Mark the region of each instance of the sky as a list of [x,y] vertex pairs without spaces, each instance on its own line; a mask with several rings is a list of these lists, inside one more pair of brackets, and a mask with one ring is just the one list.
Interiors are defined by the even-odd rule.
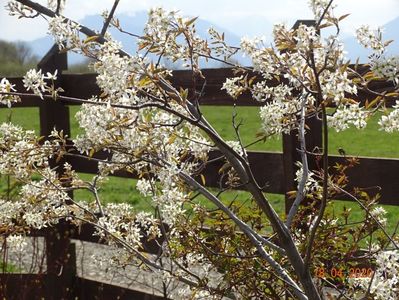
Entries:
[[[178,9],[186,16],[198,16],[238,34],[258,35],[264,31],[253,24],[245,26],[248,20],[264,20],[268,23],[272,24],[284,22],[291,26],[298,19],[308,19],[312,17],[311,12],[307,5],[308,0],[194,0],[121,0],[116,13],[133,15],[138,11],[146,10],[154,6],[161,6],[168,9]],[[341,24],[343,35],[353,34],[356,28],[363,24],[368,24],[373,27],[381,26],[399,16],[399,0],[335,0],[337,15],[351,13],[349,17]],[[47,29],[46,22],[40,18],[24,20],[19,20],[15,17],[10,17],[4,7],[8,1],[0,0],[0,39],[11,41],[19,40],[30,41],[46,35]],[[83,19],[87,15],[94,15],[112,7],[113,0],[67,0],[66,8],[64,15],[75,20]],[[46,0],[35,0],[41,3],[46,3]],[[270,32],[265,32],[264,35],[270,35]]]

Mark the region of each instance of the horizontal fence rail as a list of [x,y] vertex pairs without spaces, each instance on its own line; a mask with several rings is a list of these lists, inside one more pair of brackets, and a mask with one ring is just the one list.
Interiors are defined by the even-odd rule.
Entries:
[[114,299],[123,300],[165,300],[167,298],[136,290],[129,289],[109,284],[88,279],[85,278],[75,277],[71,286],[65,286],[65,290],[61,291],[61,298],[44,298],[41,296],[46,294],[46,290],[51,289],[49,285],[48,276],[45,274],[0,274],[0,296],[4,299],[25,299],[33,300],[52,299],[56,300],[63,299],[81,299],[110,300]]
[[[359,188],[374,194],[378,192],[381,196],[379,204],[399,205],[399,179],[396,175],[399,168],[399,159],[391,158],[379,158],[357,157],[359,164],[347,171],[349,181],[349,185],[345,188],[348,192],[355,188]],[[247,151],[248,159],[254,176],[260,186],[263,187],[263,191],[268,193],[285,194],[284,156],[282,152],[274,152]],[[209,187],[220,187],[221,184],[219,171],[225,163],[224,159],[214,160],[222,156],[221,152],[213,151],[209,154],[209,159],[214,161],[208,164],[205,168],[202,173],[205,179],[205,185]],[[71,156],[66,159],[77,172],[96,174],[98,173],[98,166],[97,161],[82,157],[75,157]],[[329,162],[330,168],[334,167],[337,163],[344,164],[347,157],[329,155]],[[138,178],[135,174],[123,171],[116,171],[114,176],[129,178]],[[110,155],[105,152],[94,154],[93,158],[104,159]],[[353,199],[343,195],[338,195],[338,199],[353,201]]]
[[[364,188],[372,192],[379,192],[381,196],[381,204],[399,205],[399,180],[395,175],[399,167],[399,159],[358,157],[360,164],[348,172],[350,183],[349,190],[355,187]],[[265,192],[284,194],[288,191],[285,182],[287,178],[287,172],[284,168],[284,157],[283,153],[248,151],[249,160],[255,177]],[[232,105],[234,100],[221,88],[226,78],[234,76],[234,71],[230,68],[222,69],[208,69],[202,70],[205,80],[197,82],[196,88],[201,89],[204,84],[201,103],[205,105]],[[59,83],[65,91],[62,95],[72,97],[87,99],[95,95],[100,95],[100,90],[96,83],[96,74],[61,74]],[[221,160],[208,165],[204,172],[207,187],[220,187],[220,178],[218,171],[224,162]],[[68,157],[67,161],[79,172],[90,173],[96,173],[98,170],[96,161],[75,157]],[[190,70],[176,70],[170,79],[175,87],[192,89],[192,75]],[[31,96],[24,96],[22,101],[13,106],[18,107],[40,107],[44,103],[39,97]],[[239,106],[258,106],[263,105],[252,99],[250,95],[244,93],[234,103]],[[388,91],[392,88],[392,83],[384,81],[373,82],[375,90]],[[16,90],[23,90],[22,78],[10,78],[11,82],[16,85]],[[343,157],[330,156],[330,166],[343,161]],[[359,92],[356,99],[364,102],[371,99],[366,94]],[[116,172],[114,176],[135,178],[134,174],[123,172]],[[105,154],[97,154],[96,158],[106,158]],[[213,152],[210,158],[216,157],[220,154]],[[367,70],[366,66],[357,67],[363,71]],[[270,85],[275,85],[277,81],[271,81]],[[353,200],[347,197],[341,198],[347,200]],[[75,103],[67,103],[63,104],[77,105]]]
[[[203,94],[200,104],[207,105],[224,105],[228,106],[234,103],[238,106],[261,106],[263,104],[252,99],[250,93],[244,93],[234,100],[227,94],[225,90],[221,90],[223,84],[227,78],[236,76],[232,68],[223,68],[219,69],[207,69],[201,70],[205,78],[197,80],[195,87],[196,91],[202,90]],[[63,74],[59,75],[59,84],[64,90],[63,96],[86,99],[100,94],[100,90],[96,83],[96,74],[91,73],[85,74]],[[193,87],[192,74],[190,70],[175,70],[172,72],[173,76],[169,79],[174,86],[189,90],[189,92],[193,92]],[[393,83],[386,81],[375,81],[369,85],[373,90],[381,92],[388,92],[393,89]],[[38,97],[24,97],[24,101],[14,104],[15,107],[36,107],[40,105],[41,99]],[[359,91],[358,95],[351,95],[352,98],[363,103],[368,100],[372,100],[373,96],[369,95],[364,92]],[[15,84],[18,91],[24,91],[22,77],[14,77],[9,79],[12,84]],[[275,86],[280,83],[276,80],[271,80],[269,86]],[[391,102],[386,102],[387,107],[391,107],[395,103]],[[252,75],[258,78],[255,82],[261,80],[260,76],[253,73]],[[358,67],[364,71],[368,68],[364,66]],[[78,105],[75,103],[66,103],[70,105]]]

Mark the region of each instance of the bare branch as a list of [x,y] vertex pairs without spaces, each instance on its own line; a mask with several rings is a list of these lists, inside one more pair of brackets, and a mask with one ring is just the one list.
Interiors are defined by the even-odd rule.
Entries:
[[117,7],[119,3],[119,0],[115,0],[112,8],[104,24],[100,34],[103,38],[105,34],[113,17]]
[[303,200],[305,195],[305,186],[308,179],[309,169],[306,151],[305,132],[305,109],[307,97],[303,97],[301,105],[300,124],[298,130],[298,138],[300,142],[300,147],[299,151],[301,156],[302,166],[302,177],[300,182],[298,188],[297,194],[295,200],[290,209],[286,222],[288,228],[290,228],[294,217],[298,210],[300,204]]

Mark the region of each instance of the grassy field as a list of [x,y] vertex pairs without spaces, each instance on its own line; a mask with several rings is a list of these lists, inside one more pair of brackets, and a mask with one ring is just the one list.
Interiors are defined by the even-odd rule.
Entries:
[[[348,155],[376,157],[384,157],[399,158],[399,133],[393,133],[391,134],[379,131],[378,115],[370,119],[366,129],[362,130],[350,129],[340,133],[330,130],[329,151],[333,154],[338,154],[338,149],[341,148],[345,150]],[[225,139],[230,140],[235,139],[235,134],[232,128],[232,115],[233,111],[231,107],[215,107],[207,106],[203,108],[204,114],[210,122]],[[260,129],[260,120],[257,107],[237,107],[238,120],[242,120],[241,135],[245,144],[249,144],[256,139],[256,134]],[[0,122],[6,121],[11,111],[11,117],[13,122],[19,124],[28,129],[34,129],[38,134],[39,126],[38,108],[14,108],[12,109],[0,109]],[[271,138],[264,142],[257,143],[248,149],[262,151],[282,151],[282,138]],[[78,109],[77,105],[70,107],[71,123],[71,130],[72,136],[76,136],[80,131],[74,116]]]
[[[389,134],[379,131],[377,121],[379,119],[374,117],[370,120],[366,129],[362,131],[351,129],[341,133],[330,131],[330,147],[329,151],[334,154],[338,154],[338,149],[341,148],[345,150],[348,155],[360,156],[383,157],[395,157],[399,158],[399,133]],[[149,203],[138,194],[135,189],[135,180],[126,179],[111,177],[101,190],[101,196],[105,201],[118,202],[128,202],[134,204],[138,210],[143,209],[150,209]],[[203,113],[225,139],[230,140],[235,139],[235,134],[231,126],[232,112],[232,107],[212,107],[208,106],[203,108]],[[260,126],[260,120],[257,107],[237,107],[238,120],[242,119],[241,134],[244,144],[248,144],[256,139],[256,134],[259,130]],[[11,112],[11,117],[12,121],[28,129],[34,129],[38,134],[39,128],[38,108],[15,108],[13,109],[0,109],[0,122],[7,121]],[[253,145],[249,149],[261,151],[282,151],[282,140],[278,138],[272,138],[264,142]],[[354,213],[353,218],[359,219],[362,213],[358,208],[356,203],[341,201],[334,201],[334,205],[329,208],[337,212],[342,210],[344,206],[351,208]],[[389,228],[390,233],[394,230],[399,212],[399,206],[384,206],[388,212]],[[283,195],[279,195],[269,194],[268,197],[279,214],[284,214],[284,199]],[[72,136],[76,136],[80,131],[74,116],[79,108],[75,106],[70,108],[71,120],[71,130]],[[74,196],[78,199],[87,199],[88,195],[83,192],[77,192]],[[225,197],[226,201],[233,197],[233,193],[227,193]],[[81,174],[85,179],[89,179],[91,175],[85,174]],[[245,192],[241,192],[241,197],[245,198]]]

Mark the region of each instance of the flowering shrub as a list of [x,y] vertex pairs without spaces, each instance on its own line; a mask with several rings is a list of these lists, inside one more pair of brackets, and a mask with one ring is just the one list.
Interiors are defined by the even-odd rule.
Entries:
[[[274,43],[270,48],[260,39],[242,39],[240,48],[227,46],[221,33],[209,29],[211,44],[197,36],[195,29],[195,19],[186,19],[176,12],[157,8],[151,10],[142,36],[137,36],[139,51],[136,55],[128,56],[106,31],[109,24],[123,31],[117,19],[110,13],[104,13],[105,27],[101,33],[96,33],[58,14],[60,7],[50,4],[55,13],[27,0],[9,1],[8,7],[12,15],[30,17],[35,13],[49,16],[49,30],[61,50],[75,51],[96,59],[91,68],[97,73],[97,83],[103,93],[88,99],[72,99],[62,95],[62,90],[54,85],[57,75],[34,70],[29,71],[24,78],[24,88],[43,99],[80,102],[82,106],[76,117],[83,132],[72,141],[78,153],[70,152],[71,140],[60,130],[55,129],[45,142],[31,132],[10,124],[2,124],[0,134],[0,172],[21,183],[22,187],[15,197],[2,198],[0,220],[2,229],[15,249],[23,248],[21,236],[33,229],[51,226],[64,219],[78,225],[89,223],[96,226],[98,235],[118,250],[112,260],[115,265],[137,264],[158,273],[160,282],[174,278],[184,283],[173,295],[183,299],[270,299],[292,298],[303,299],[320,299],[327,288],[334,288],[347,298],[369,296],[378,299],[395,299],[398,295],[398,242],[384,231],[385,211],[375,205],[377,199],[363,193],[351,193],[345,189],[348,182],[345,172],[356,165],[356,160],[348,158],[345,163],[332,169],[328,165],[328,126],[340,132],[351,126],[364,129],[369,117],[387,102],[397,98],[398,58],[384,56],[386,46],[378,29],[375,33],[365,26],[357,31],[360,43],[376,51],[371,57],[370,69],[365,72],[347,63],[339,36],[339,21],[345,17],[335,17],[331,1],[309,1],[316,20],[315,26],[301,25],[294,30],[277,24],[273,29]],[[193,81],[204,77],[199,67],[200,58],[226,60],[240,51],[251,58],[253,69],[235,66],[236,78],[227,78],[222,88],[234,99],[246,91],[265,105],[259,109],[264,137],[296,131],[301,146],[297,190],[290,193],[294,203],[285,219],[279,217],[253,176],[239,132],[239,126],[232,121],[238,137],[233,141],[224,141],[202,114],[199,103],[201,94],[175,88],[168,80],[174,75],[159,62],[164,57],[192,70]],[[105,179],[119,169],[138,174],[137,190],[152,201],[154,214],[141,212],[126,204],[103,204],[97,191]],[[342,268],[357,261],[361,243],[374,234],[379,236],[378,245],[371,245],[361,258],[376,267],[372,277],[353,281],[347,275],[331,279],[316,275],[317,268]],[[201,172],[208,162],[208,153],[215,148],[219,150],[225,163],[220,172],[226,187],[217,193],[206,188]],[[83,181],[70,164],[65,163],[62,170],[53,170],[51,160],[84,155],[98,162],[99,172],[90,182]],[[349,211],[345,210],[339,218],[326,212],[331,199],[342,194],[352,197],[364,210],[364,223],[352,224],[348,221]],[[322,149],[306,149],[306,121],[310,118],[320,118],[323,124],[324,142]],[[9,106],[21,96],[5,78],[0,83],[0,102]],[[223,192],[238,187],[247,190],[250,195],[246,200],[223,202],[220,196]],[[142,254],[143,242],[163,238],[162,251],[157,258]],[[398,130],[398,104],[393,111],[381,118],[380,125],[387,131]],[[392,81],[396,91],[388,94],[372,90],[369,83],[382,78]],[[91,202],[78,202],[67,193],[78,189],[90,190],[95,199]],[[362,106],[354,98],[360,89],[376,99]],[[322,163],[319,169],[309,170],[308,157],[318,156]],[[319,32],[326,27],[336,27],[336,33],[323,40]],[[101,150],[112,152],[110,158],[102,160],[93,157],[94,153]],[[200,194],[209,204],[205,205],[195,199]],[[258,73],[257,79],[250,76],[249,71]],[[151,60],[149,54],[155,54],[159,60]],[[271,84],[273,78],[279,83]]]

